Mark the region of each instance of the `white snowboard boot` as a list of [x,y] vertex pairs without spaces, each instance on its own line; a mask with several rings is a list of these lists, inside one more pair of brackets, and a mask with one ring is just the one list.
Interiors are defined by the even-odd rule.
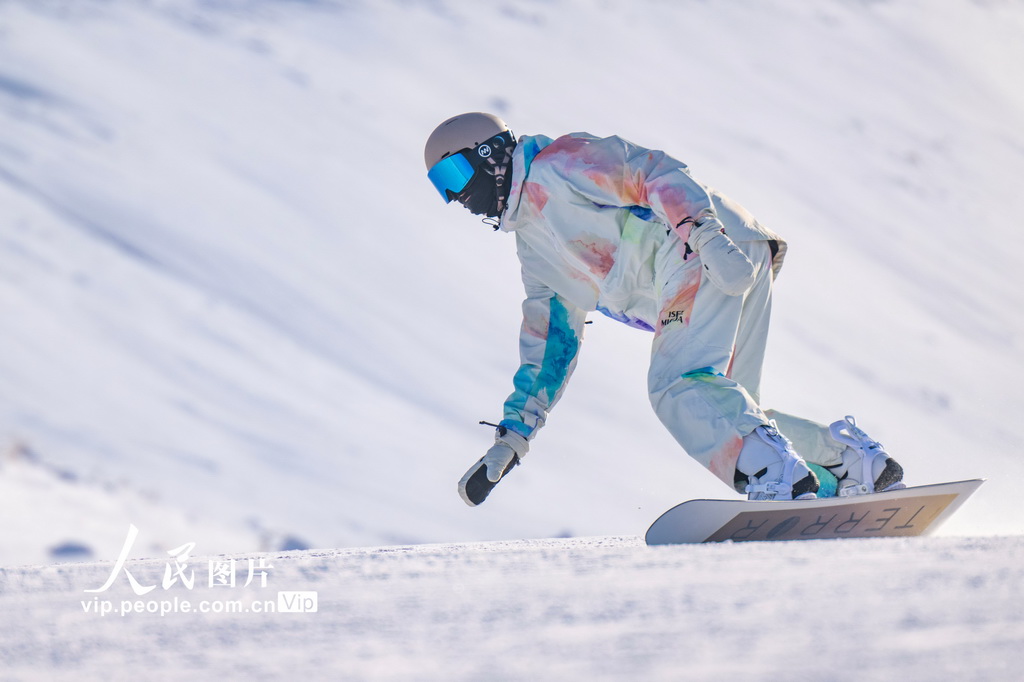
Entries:
[[836,475],[838,481],[837,496],[842,497],[852,496],[905,488],[902,467],[888,455],[881,444],[871,438],[856,425],[855,419],[851,415],[830,425],[830,432],[833,439],[848,446],[842,454],[842,464],[827,467]]
[[758,427],[744,438],[742,449],[737,462],[736,487],[738,491],[748,493],[748,500],[791,500],[815,499],[819,484],[817,477],[808,467],[803,459],[795,453],[789,441],[779,433],[774,422]]

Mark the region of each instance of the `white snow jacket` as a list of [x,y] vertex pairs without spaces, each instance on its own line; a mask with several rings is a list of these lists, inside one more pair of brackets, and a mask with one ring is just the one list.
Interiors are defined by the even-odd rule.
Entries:
[[526,294],[520,338],[521,366],[514,378],[514,390],[505,402],[501,425],[530,439],[561,395],[576,363],[586,312],[597,310],[621,322],[652,332],[657,326],[659,273],[664,270],[665,250],[659,249],[673,230],[685,244],[694,218],[707,208],[715,211],[733,242],[771,240],[778,244],[772,267],[777,275],[787,248],[780,237],[759,224],[744,208],[692,179],[685,164],[660,151],[640,147],[618,137],[598,138],[586,133],[574,133],[555,139],[544,136],[521,136],[513,155],[512,180],[507,209],[502,216],[499,229],[515,234]]

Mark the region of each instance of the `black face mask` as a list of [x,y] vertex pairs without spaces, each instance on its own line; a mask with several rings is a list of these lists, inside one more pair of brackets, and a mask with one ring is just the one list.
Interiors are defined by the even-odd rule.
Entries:
[[480,169],[458,196],[458,201],[464,205],[473,215],[481,215],[489,217],[496,217],[500,215],[497,187],[494,176],[487,173],[485,169]]
[[463,190],[456,197],[472,214],[494,218],[499,217],[505,209],[511,176],[511,157],[515,144],[505,146],[501,159],[490,157],[477,171]]

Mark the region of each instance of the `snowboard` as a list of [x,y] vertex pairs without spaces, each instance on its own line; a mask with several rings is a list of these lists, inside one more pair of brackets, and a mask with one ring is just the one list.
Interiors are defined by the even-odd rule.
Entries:
[[651,526],[644,537],[648,545],[682,544],[733,541],[768,541],[911,536],[929,535],[955,512],[985,480],[983,478],[911,487],[900,490],[843,498],[836,497],[801,501],[760,501],[701,499],[684,502],[666,511]]

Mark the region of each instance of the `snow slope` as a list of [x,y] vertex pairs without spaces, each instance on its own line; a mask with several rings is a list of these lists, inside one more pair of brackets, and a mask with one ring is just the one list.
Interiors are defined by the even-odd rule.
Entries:
[[[764,394],[766,404],[828,422],[850,412],[898,457],[913,483],[986,476],[991,480],[946,528],[958,534],[1022,533],[1024,518],[1015,499],[1024,468],[1015,448],[1024,379],[1020,216],[1024,214],[1024,93],[1019,86],[1024,5],[960,0],[673,2],[368,0],[7,0],[0,10],[0,449],[36,452],[36,474],[6,458],[0,466],[0,511],[9,522],[0,536],[0,564],[46,562],[59,543],[82,543],[96,559],[116,557],[124,527],[134,522],[166,549],[190,540],[224,552],[266,549],[263,538],[290,536],[311,547],[640,533],[657,514],[684,498],[731,495],[678,450],[651,413],[644,388],[649,336],[599,318],[591,325],[576,378],[526,462],[481,509],[468,510],[455,494],[455,482],[490,442],[480,419],[496,420],[515,371],[520,289],[512,238],[491,233],[458,208],[443,206],[423,177],[421,144],[435,124],[456,112],[483,109],[503,114],[517,132],[617,134],[674,153],[788,239],[792,253],[780,279]],[[46,472],[70,471],[74,493]],[[41,481],[38,495],[16,494],[28,479]],[[136,496],[145,495],[155,513],[137,512]]]
[[[649,548],[629,536],[551,540],[407,546],[238,556],[239,562],[268,566],[266,588],[257,579],[248,587],[209,587],[203,555],[188,563],[197,580],[190,590],[179,581],[163,590],[164,561],[132,561],[126,568],[141,584],[157,588],[141,598],[134,595],[123,573],[107,592],[88,594],[109,578],[111,563],[0,569],[0,611],[22,615],[0,622],[0,678],[7,680],[175,680],[198,674],[201,679],[460,680],[805,680],[849,682],[947,680],[1010,682],[1021,679],[1019,652],[1024,636],[1024,541],[1019,537],[897,539],[728,544]],[[317,612],[268,612],[264,602],[276,604],[278,591],[317,592]],[[109,603],[111,612],[102,616],[94,605]],[[120,615],[123,600],[138,611]]]

